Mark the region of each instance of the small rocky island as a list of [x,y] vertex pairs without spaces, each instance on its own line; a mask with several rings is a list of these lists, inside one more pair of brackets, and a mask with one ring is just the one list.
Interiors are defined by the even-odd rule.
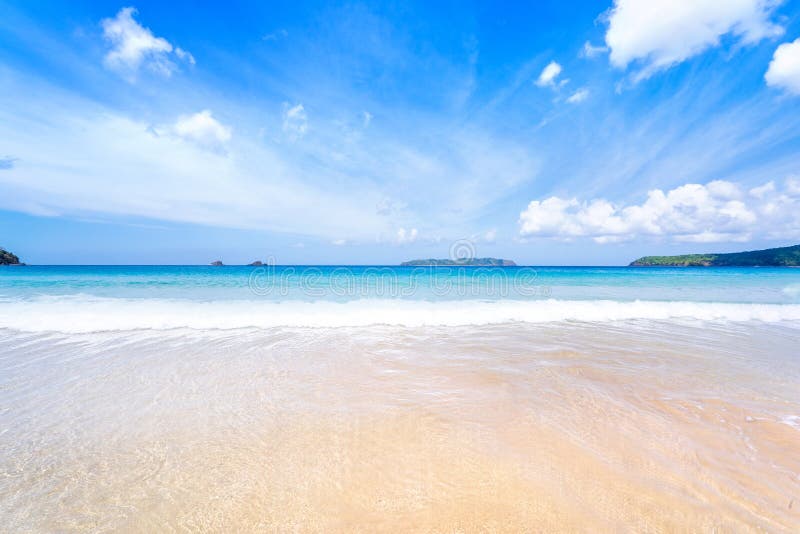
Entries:
[[800,245],[752,251],[732,253],[715,253],[668,256],[645,256],[634,261],[628,266],[641,267],[661,266],[714,267],[722,266],[729,267],[800,267]]
[[0,265],[25,265],[20,262],[18,257],[14,254],[0,247]]
[[400,263],[403,266],[486,266],[499,267],[516,266],[516,262],[506,259],[490,258],[485,258],[445,259],[417,259]]
[[209,264],[212,266],[224,266],[223,262],[220,260],[216,260],[212,262]]

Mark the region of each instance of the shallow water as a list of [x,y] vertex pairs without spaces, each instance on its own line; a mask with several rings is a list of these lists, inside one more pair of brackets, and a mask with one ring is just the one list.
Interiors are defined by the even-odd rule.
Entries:
[[799,325],[791,321],[706,321],[690,318],[516,323],[475,326],[398,326],[137,330],[72,333],[0,329],[0,517],[6,531],[459,531],[589,530],[594,531],[796,531],[800,526],[800,366],[797,356]]

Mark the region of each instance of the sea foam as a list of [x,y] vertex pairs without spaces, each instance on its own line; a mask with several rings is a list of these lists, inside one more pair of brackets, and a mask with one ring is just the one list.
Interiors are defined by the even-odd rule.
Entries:
[[679,301],[549,300],[457,301],[426,301],[363,299],[345,302],[269,301],[246,300],[206,301],[155,299],[103,298],[86,296],[51,296],[25,300],[5,300],[0,307],[0,327],[24,331],[90,332],[120,330],[189,328],[194,329],[228,329],[252,327],[334,327],[380,325],[417,326],[461,326],[520,322],[531,323],[545,323],[562,321],[603,322],[640,319],[649,320],[687,319],[730,322],[758,321],[765,322],[800,321],[800,305],[792,304],[707,303]]

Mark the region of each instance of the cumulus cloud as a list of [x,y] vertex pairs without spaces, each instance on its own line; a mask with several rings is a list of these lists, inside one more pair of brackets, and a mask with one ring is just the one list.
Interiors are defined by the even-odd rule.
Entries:
[[791,94],[800,95],[800,37],[792,42],[781,44],[775,51],[766,73],[765,78],[767,85],[783,89]]
[[232,138],[232,129],[220,123],[213,117],[211,110],[204,110],[194,114],[180,116],[173,127],[174,133],[183,138],[191,141],[208,148],[220,148]]
[[542,71],[535,83],[540,87],[551,87],[555,85],[558,77],[562,71],[561,65],[554,61],[551,61]]
[[773,181],[771,181],[760,186],[750,189],[749,193],[753,198],[761,199],[775,191],[775,185]]
[[520,234],[524,237],[580,238],[585,237],[600,243],[628,240],[643,236],[661,236],[676,241],[701,242],[747,241],[757,234],[762,238],[782,239],[800,237],[800,187],[795,188],[794,178],[788,178],[780,191],[771,182],[746,192],[737,184],[726,181],[714,181],[707,184],[687,184],[665,192],[659,189],[651,190],[641,205],[616,205],[604,199],[585,201],[555,197],[532,201],[520,215]]
[[576,91],[570,96],[566,99],[568,103],[576,104],[584,101],[589,97],[589,92],[587,88],[581,88]]
[[178,47],[175,47],[164,38],[154,36],[150,29],[142,26],[133,18],[137,11],[134,7],[123,7],[114,18],[108,18],[101,21],[104,37],[111,47],[105,56],[104,60],[107,67],[120,73],[132,81],[142,65],[146,65],[150,69],[164,75],[169,76],[176,68],[175,63],[169,58],[173,55],[192,64],[196,63],[194,57],[188,52]]
[[610,63],[616,67],[624,68],[633,62],[641,62],[642,68],[636,77],[640,79],[685,60],[719,44],[722,36],[731,35],[740,44],[753,44],[765,38],[780,36],[783,32],[783,28],[770,20],[780,0],[615,0],[613,7],[607,15],[608,29],[604,40],[610,50]]
[[306,134],[308,127],[308,120],[306,112],[302,103],[291,107],[288,103],[284,103],[283,122],[282,128],[287,137],[291,140],[294,141]]

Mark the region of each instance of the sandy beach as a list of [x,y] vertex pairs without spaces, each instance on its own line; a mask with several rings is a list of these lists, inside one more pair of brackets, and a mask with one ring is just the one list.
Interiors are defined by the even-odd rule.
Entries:
[[603,324],[566,322],[543,325],[512,324],[477,327],[274,329],[136,331],[63,335],[3,331],[0,340],[0,398],[3,426],[0,438],[0,515],[9,531],[222,531],[325,532],[413,531],[418,532],[641,531],[791,532],[800,527],[800,401],[795,329],[780,325],[727,325],[693,322],[628,321]]

